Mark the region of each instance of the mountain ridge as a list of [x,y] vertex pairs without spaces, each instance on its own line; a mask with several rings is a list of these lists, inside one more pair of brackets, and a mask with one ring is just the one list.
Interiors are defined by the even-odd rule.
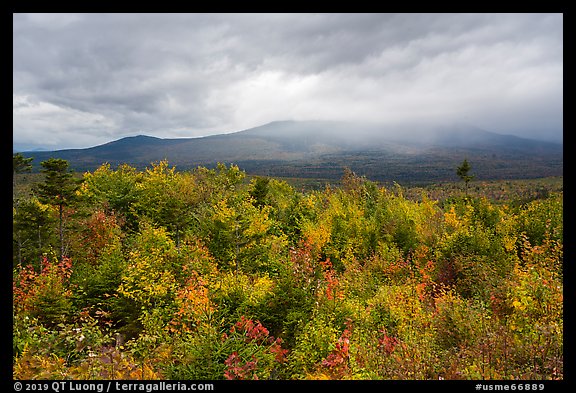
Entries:
[[340,177],[343,167],[349,167],[362,175],[378,180],[414,179],[421,181],[428,177],[432,180],[454,178],[453,168],[465,158],[483,164],[478,167],[480,177],[488,178],[557,176],[562,175],[563,159],[563,145],[510,135],[500,134],[465,125],[406,125],[386,126],[371,124],[319,121],[276,121],[252,128],[231,133],[191,138],[161,138],[145,135],[129,136],[90,148],[21,153],[27,157],[34,157],[36,167],[42,161],[51,157],[67,159],[74,170],[93,170],[107,161],[112,167],[124,163],[140,168],[164,159],[179,169],[190,169],[200,166],[214,166],[217,162],[234,163],[251,174],[273,176],[335,178]]

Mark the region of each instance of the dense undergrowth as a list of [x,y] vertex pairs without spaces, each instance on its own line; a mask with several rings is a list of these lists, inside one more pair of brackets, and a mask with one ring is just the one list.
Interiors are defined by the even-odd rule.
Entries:
[[346,172],[341,187],[303,193],[276,179],[258,177],[243,183],[244,173],[234,166],[178,172],[163,161],[142,172],[125,165],[114,169],[106,165],[91,173],[86,173],[73,201],[63,208],[64,258],[60,258],[58,206],[42,203],[34,194],[14,201],[13,300],[13,377],[19,379],[563,379],[563,192],[552,192],[521,204],[496,203],[482,196],[456,196],[439,202],[423,194],[418,200],[405,197],[401,186],[386,188]]

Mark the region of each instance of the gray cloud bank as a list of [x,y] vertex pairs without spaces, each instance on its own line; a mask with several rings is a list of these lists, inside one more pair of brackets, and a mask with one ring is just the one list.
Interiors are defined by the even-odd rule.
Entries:
[[276,120],[335,120],[391,123],[415,121],[468,123],[492,131],[551,140],[562,140],[563,92],[563,14],[13,14],[13,146],[56,148],[87,147],[130,135],[143,134],[165,137],[187,137],[242,130]]

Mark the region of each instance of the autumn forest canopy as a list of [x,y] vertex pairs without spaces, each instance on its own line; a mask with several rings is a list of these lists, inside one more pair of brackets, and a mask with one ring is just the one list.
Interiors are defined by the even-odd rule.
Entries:
[[[72,173],[65,159],[52,159],[42,162],[42,175],[23,185],[22,175],[30,168],[30,159],[14,155],[13,242],[13,375],[15,379],[282,379],[563,379],[563,188],[539,188],[528,198],[514,198],[514,188],[497,198],[488,184],[474,181],[474,161],[459,166],[460,184],[415,192],[397,185],[384,187],[345,169],[338,185],[304,191],[278,178],[249,176],[234,165],[178,171],[166,161],[155,162],[142,171],[126,164],[113,167],[107,163],[88,173]],[[514,186],[503,181],[498,186]]]

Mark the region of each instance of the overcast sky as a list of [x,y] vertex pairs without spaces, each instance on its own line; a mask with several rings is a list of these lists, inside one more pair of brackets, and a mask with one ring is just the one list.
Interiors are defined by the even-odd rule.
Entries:
[[13,147],[57,149],[92,146],[131,135],[143,134],[161,137],[189,137],[236,131],[278,120],[337,120],[393,123],[411,121],[467,123],[490,131],[556,140],[562,140],[563,92],[563,14],[13,14]]

